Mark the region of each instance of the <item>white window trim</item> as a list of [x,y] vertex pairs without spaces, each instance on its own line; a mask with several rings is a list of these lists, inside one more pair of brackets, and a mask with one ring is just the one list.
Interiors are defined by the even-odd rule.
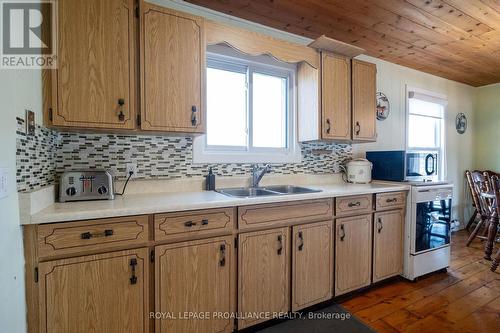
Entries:
[[[443,94],[407,85],[405,87],[405,104],[406,108],[405,135],[405,143],[406,151],[412,152],[421,151],[434,151],[439,153],[439,166],[441,171],[439,175],[440,180],[445,180],[447,175],[446,162],[446,143],[445,139],[446,137],[445,133],[446,129],[446,110],[448,102],[447,96]],[[443,105],[442,124],[440,142],[441,147],[439,148],[431,147],[433,148],[423,147],[409,147],[409,117],[410,113],[409,106],[410,92],[414,92],[416,98],[428,101],[434,103]]]
[[[287,140],[288,148],[276,148],[240,147],[207,146],[206,141],[206,135],[202,135],[194,138],[193,147],[193,163],[197,164],[210,163],[300,163],[302,158],[300,146],[297,140],[297,132],[296,128],[297,116],[296,71],[292,69],[292,65],[280,67],[282,66],[271,65],[273,61],[267,56],[259,56],[259,60],[257,63],[253,57],[238,54],[237,57],[229,55],[232,51],[227,52],[228,47],[222,47],[215,53],[207,52],[207,62],[233,62],[236,67],[238,64],[250,66],[251,68],[258,69],[257,72],[287,77],[289,86],[288,93],[288,108],[287,123],[288,127]],[[250,143],[252,139],[251,122],[248,127],[248,139]],[[249,96],[249,103],[251,103],[251,96]]]

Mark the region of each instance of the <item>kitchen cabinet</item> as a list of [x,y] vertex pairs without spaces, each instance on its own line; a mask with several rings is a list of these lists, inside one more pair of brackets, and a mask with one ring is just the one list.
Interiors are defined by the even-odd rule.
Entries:
[[[244,233],[239,235],[238,246],[239,251],[238,258],[238,312],[243,314],[247,313],[284,312],[290,310],[290,278],[289,228],[277,228],[269,230]],[[270,319],[271,318],[258,318],[254,317],[243,318],[238,321],[238,328],[242,329]]]
[[[175,318],[156,319],[155,332],[198,332],[203,333],[232,332],[234,328],[232,318],[215,317],[215,313],[225,314],[234,312],[235,290],[235,261],[233,257],[234,245],[232,236],[228,236],[195,241],[191,241],[155,247],[155,312],[174,314]],[[195,314],[198,318],[188,317],[188,314]],[[209,314],[206,318],[198,317],[204,314]]]
[[335,289],[335,297],[357,289],[370,285],[371,281],[372,257],[372,214],[368,214],[359,216],[340,218],[336,219],[335,224]]
[[141,52],[140,72],[141,82],[141,129],[149,131],[160,131],[194,133],[203,133],[205,128],[204,89],[205,50],[204,23],[202,18],[194,16],[146,3],[142,3],[140,20]]
[[352,63],[352,139],[355,141],[376,141],[376,65],[368,62],[353,59]]
[[292,228],[292,311],[297,311],[304,308],[330,299],[333,295],[333,238],[332,221],[324,221],[315,223],[296,226]]
[[58,18],[58,69],[43,73],[47,76],[50,72],[50,79],[46,76],[43,84],[50,84],[50,87],[44,87],[44,95],[48,125],[59,127],[123,129],[133,129],[136,125],[136,64],[135,60],[136,44],[134,29],[134,0],[88,0],[84,1],[60,0],[57,2]]
[[[298,119],[298,133],[299,141],[329,140],[339,142],[365,142],[376,141],[376,66],[377,65],[326,51],[321,51],[321,67],[318,79],[316,73],[306,66],[298,66],[298,98],[299,102]],[[320,89],[319,102],[317,104],[317,96],[313,93],[313,89]]]
[[373,237],[374,243],[373,252],[373,283],[402,273],[403,265],[403,240],[404,214],[402,209],[383,212],[378,212],[374,214]]
[[148,332],[149,328],[149,288],[148,284],[149,278],[148,272],[149,258],[147,248],[99,254],[73,258],[48,261],[39,264],[39,307],[40,311],[39,332],[61,333],[82,332]]
[[321,90],[322,94],[321,123],[321,135],[323,139],[342,140],[351,140],[351,66],[349,58],[322,51],[321,58],[321,63],[322,67],[321,74]]

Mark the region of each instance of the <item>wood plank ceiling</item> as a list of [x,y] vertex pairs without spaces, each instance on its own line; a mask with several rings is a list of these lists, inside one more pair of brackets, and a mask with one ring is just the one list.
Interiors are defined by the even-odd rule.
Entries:
[[329,37],[364,48],[368,55],[473,86],[480,86],[500,82],[500,0],[258,0],[186,0],[191,3],[282,30],[314,39],[324,34]]

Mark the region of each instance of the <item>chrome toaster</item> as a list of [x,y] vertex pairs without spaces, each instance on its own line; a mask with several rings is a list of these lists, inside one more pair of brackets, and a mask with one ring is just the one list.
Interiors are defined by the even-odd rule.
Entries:
[[60,202],[91,200],[113,200],[115,196],[114,193],[113,180],[111,175],[108,171],[102,170],[90,170],[86,171],[68,171],[63,173],[60,178],[59,197]]

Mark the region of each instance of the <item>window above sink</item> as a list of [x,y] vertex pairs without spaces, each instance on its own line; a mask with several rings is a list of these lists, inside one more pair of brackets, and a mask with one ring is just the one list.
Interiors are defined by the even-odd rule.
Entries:
[[296,64],[284,63],[266,55],[258,56],[245,55],[227,46],[217,45],[208,47],[206,72],[207,80],[207,134],[194,139],[193,163],[254,163],[263,162],[280,163],[301,162],[300,148],[297,142],[295,126],[296,120]]

